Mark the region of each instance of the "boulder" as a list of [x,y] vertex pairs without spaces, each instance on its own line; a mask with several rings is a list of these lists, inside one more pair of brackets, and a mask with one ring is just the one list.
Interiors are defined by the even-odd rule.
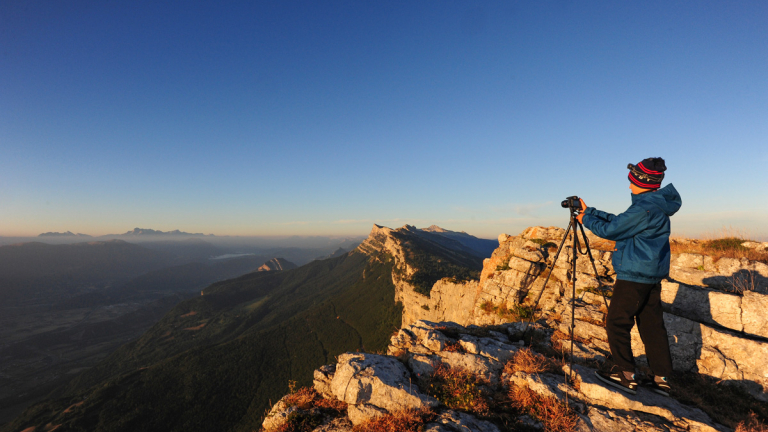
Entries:
[[262,426],[265,431],[272,431],[277,429],[287,422],[289,415],[298,411],[298,408],[294,406],[289,406],[284,402],[285,397],[284,397],[274,405],[270,410],[262,423]]
[[313,378],[313,387],[321,396],[328,398],[333,397],[333,393],[331,388],[331,384],[336,368],[336,364],[331,364],[322,366],[314,371]]
[[768,295],[764,294],[760,294],[752,291],[744,291],[742,301],[742,315],[743,329],[745,333],[765,338],[768,338],[768,304]]
[[334,396],[350,405],[350,419],[354,424],[358,424],[379,413],[390,413],[407,409],[418,409],[437,406],[438,401],[431,397],[420,393],[418,387],[413,383],[408,369],[394,357],[380,355],[360,353],[346,353],[339,356],[335,374],[331,383],[331,389]]
[[742,296],[714,290],[677,283],[663,281],[661,297],[665,311],[699,322],[717,325],[737,331],[743,331],[742,318]]
[[[760,340],[744,338],[730,331],[713,327],[670,314],[664,313],[664,319],[667,330],[674,370],[698,372],[737,385],[747,391],[759,400],[768,401],[768,364],[765,360],[768,356],[768,342]],[[632,332],[632,347],[634,356],[645,363],[644,346],[635,327]]]
[[338,418],[334,419],[328,423],[320,426],[314,429],[313,432],[353,432],[353,425],[348,418]]
[[[694,430],[712,432],[720,430],[727,430],[722,425],[717,425],[701,410],[684,405],[674,399],[658,395],[645,388],[639,388],[636,396],[631,396],[619,390],[604,385],[595,375],[593,369],[578,365],[573,365],[572,377],[578,384],[578,390],[565,385],[563,376],[548,373],[532,374],[517,372],[509,376],[510,384],[521,386],[527,386],[536,393],[544,397],[556,397],[561,400],[565,400],[565,392],[581,403],[581,410],[585,411],[587,406],[605,408],[623,414],[634,413],[644,413],[661,417],[666,421],[685,430]],[[643,424],[642,420],[635,418],[630,423]],[[570,372],[568,364],[563,368],[566,375]],[[587,422],[587,420],[582,415],[582,421]],[[596,430],[615,430],[609,428]]]

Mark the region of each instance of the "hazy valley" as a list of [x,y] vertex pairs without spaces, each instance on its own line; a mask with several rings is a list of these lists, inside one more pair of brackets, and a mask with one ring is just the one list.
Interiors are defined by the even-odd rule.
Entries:
[[[288,239],[286,247],[245,239],[230,239],[215,245],[199,238],[181,235],[174,238],[157,234],[136,243],[116,239],[96,240],[82,236],[59,236],[41,235],[38,241],[0,246],[0,424],[8,421],[31,403],[43,397],[84,370],[93,366],[120,346],[142,334],[159,320],[180,301],[200,294],[200,290],[217,281],[230,279],[250,272],[292,268],[296,265],[285,257],[289,257],[301,263],[334,253],[342,246],[354,245],[355,240],[308,239],[304,248],[299,239]],[[42,243],[53,239],[60,240],[54,244]]]

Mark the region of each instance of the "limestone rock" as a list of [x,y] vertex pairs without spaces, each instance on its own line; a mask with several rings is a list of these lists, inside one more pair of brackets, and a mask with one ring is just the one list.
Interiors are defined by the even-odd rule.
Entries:
[[[569,392],[570,397],[592,406],[602,407],[622,413],[631,412],[646,413],[661,417],[671,423],[686,430],[695,430],[711,432],[719,430],[726,430],[721,426],[716,424],[701,410],[684,405],[674,399],[658,395],[644,388],[639,388],[636,396],[631,396],[621,391],[606,386],[596,378],[593,369],[578,365],[573,365],[573,378],[579,383],[578,390],[566,387],[562,376],[545,373],[532,375],[521,372],[517,372],[510,376],[510,383],[519,386],[527,386],[535,392],[545,397],[556,397],[563,401],[565,390]],[[565,373],[570,373],[567,364],[564,368]],[[635,420],[632,423],[643,423]]]
[[331,364],[322,366],[314,371],[313,378],[313,386],[316,391],[324,397],[329,398],[333,395],[331,388],[331,384],[336,368],[336,364]]
[[750,291],[745,291],[742,300],[742,315],[743,329],[745,333],[762,337],[768,338],[768,304],[768,295],[758,293]]
[[502,342],[497,338],[476,337],[468,335],[462,335],[459,340],[460,345],[467,353],[480,355],[491,360],[504,363],[513,357],[519,347]]
[[754,249],[759,251],[768,249],[768,242],[753,242],[749,241],[741,244],[741,246],[752,249]]
[[701,268],[703,271],[704,261],[704,256],[699,254],[687,253],[681,253],[679,254],[672,254],[670,262],[670,267],[676,267],[693,269],[697,269]]
[[348,418],[337,418],[326,424],[318,427],[313,430],[313,432],[353,432],[353,425]]
[[507,241],[510,237],[508,234],[503,233],[498,236],[498,240],[499,244],[501,244]]
[[688,318],[699,322],[719,325],[737,331],[743,331],[742,318],[742,300],[741,296],[708,289],[669,282],[662,282],[662,300],[665,310],[676,315]]
[[503,367],[503,363],[475,354],[455,352],[441,352],[437,354],[440,361],[452,368],[463,369],[482,377],[490,383],[494,384],[498,383],[500,374]]
[[[524,260],[531,262],[540,262],[544,260],[544,256],[541,251],[537,249],[533,250],[526,248],[519,248],[512,253],[517,257],[521,258]],[[510,268],[512,265],[510,262]]]
[[498,428],[490,422],[480,420],[468,414],[449,410],[439,415],[436,420],[425,425],[425,432],[499,432]]
[[[768,356],[768,342],[744,338],[724,329],[719,329],[674,315],[665,313],[664,319],[668,334],[674,370],[691,371],[709,375],[715,378],[724,380],[729,384],[740,386],[759,400],[768,401],[768,364],[765,360]],[[635,357],[644,362],[644,347],[635,327],[632,332],[632,347]]]
[[289,406],[284,402],[285,396],[272,407],[262,423],[262,427],[267,431],[275,430],[287,422],[289,415],[299,410],[294,406]]
[[683,428],[676,426],[670,422],[665,422],[660,424],[658,417],[653,418],[654,421],[646,420],[635,414],[625,414],[619,411],[606,410],[594,407],[590,407],[586,415],[581,415],[580,420],[575,429],[576,431],[583,432],[601,431],[612,432],[688,432],[688,428]]
[[372,404],[362,403],[361,404],[348,406],[348,418],[353,425],[357,425],[380,416],[385,415],[389,412]]
[[439,403],[433,398],[420,393],[417,386],[413,384],[409,372],[404,365],[392,357],[372,354],[354,353],[346,353],[339,356],[335,374],[331,383],[333,395],[338,399],[350,405],[350,419],[354,424],[358,424],[368,418],[376,412],[393,412],[410,408],[417,409],[435,406]]
[[565,230],[561,228],[557,227],[530,227],[523,231],[521,237],[528,239],[539,239],[557,241],[561,241],[565,234]]

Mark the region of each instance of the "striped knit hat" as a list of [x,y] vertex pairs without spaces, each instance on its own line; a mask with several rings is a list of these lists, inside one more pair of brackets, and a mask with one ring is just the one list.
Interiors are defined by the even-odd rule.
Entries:
[[630,164],[627,166],[630,171],[628,176],[630,181],[637,186],[642,188],[655,190],[659,188],[664,177],[664,171],[666,171],[665,161],[661,158],[647,158],[636,165]]

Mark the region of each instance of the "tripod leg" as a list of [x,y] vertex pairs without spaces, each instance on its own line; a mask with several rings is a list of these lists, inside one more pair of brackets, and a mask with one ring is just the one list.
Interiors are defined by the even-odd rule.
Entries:
[[578,244],[578,236],[577,227],[579,224],[574,211],[571,214],[572,221],[571,222],[574,226],[574,230],[572,254],[571,273],[572,287],[571,310],[571,320],[570,337],[571,341],[570,346],[570,362],[568,378],[568,382],[571,382],[573,369],[572,365],[573,361],[573,356],[575,333],[575,313],[576,291],[576,285],[577,279],[576,275],[578,252],[579,251]]

